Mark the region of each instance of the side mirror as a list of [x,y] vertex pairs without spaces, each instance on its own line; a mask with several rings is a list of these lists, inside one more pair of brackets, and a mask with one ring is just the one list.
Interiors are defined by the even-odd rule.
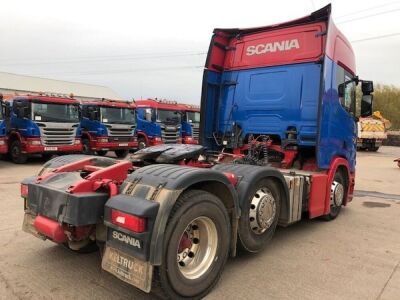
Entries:
[[373,95],[363,95],[361,101],[361,117],[366,117],[372,115],[372,111]]
[[340,97],[344,97],[345,93],[345,83],[341,83],[340,85],[339,83],[338,90],[338,96]]
[[5,117],[10,117],[11,111],[10,107],[10,103],[5,103],[4,108],[4,113]]
[[151,122],[152,122],[152,110],[150,109],[146,109],[144,113],[145,120]]
[[97,111],[93,110],[91,110],[90,112],[89,110],[88,117],[89,115],[89,120],[93,120],[91,121],[97,120]]
[[373,81],[364,81],[363,79],[361,88],[363,95],[367,95],[371,94],[374,90],[373,85]]
[[17,107],[17,117],[22,119],[24,118],[28,118],[28,108],[23,106],[19,106],[21,107]]

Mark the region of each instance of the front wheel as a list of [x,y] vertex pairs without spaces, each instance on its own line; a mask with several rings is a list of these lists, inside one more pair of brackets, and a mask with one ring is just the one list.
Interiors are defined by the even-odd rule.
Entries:
[[191,190],[183,194],[178,200],[173,209],[166,229],[163,248],[163,261],[160,267],[155,268],[155,287],[159,286],[164,296],[173,299],[199,299],[203,297],[211,290],[218,280],[228,257],[230,236],[230,223],[228,214],[222,202],[215,196],[207,192],[198,190]]
[[12,142],[10,148],[10,153],[12,161],[17,164],[23,164],[27,162],[28,156],[26,153],[22,153],[22,146],[20,141],[18,140],[16,140]]
[[323,217],[324,220],[329,221],[333,220],[338,216],[340,212],[346,196],[346,190],[347,184],[341,172],[337,170],[333,180],[331,184],[330,203],[330,213],[324,216]]
[[141,137],[139,137],[138,140],[138,148],[139,150],[143,149],[147,147],[147,144],[145,138]]
[[89,140],[85,138],[86,139],[82,139],[82,153],[86,155],[93,155],[93,152],[90,146],[90,142]]
[[124,158],[128,155],[129,151],[130,150],[124,150],[120,149],[122,150],[115,150],[115,153],[118,158]]

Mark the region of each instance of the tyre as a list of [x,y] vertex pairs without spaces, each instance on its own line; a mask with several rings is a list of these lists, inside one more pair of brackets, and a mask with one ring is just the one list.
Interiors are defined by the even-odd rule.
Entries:
[[341,210],[342,205],[344,202],[346,195],[347,183],[344,178],[343,174],[338,170],[337,170],[333,181],[331,185],[330,208],[330,213],[326,215],[322,216],[324,220],[329,221],[334,220],[339,214]]
[[371,146],[369,149],[370,151],[377,152],[379,148],[380,147],[375,146]]
[[180,196],[172,211],[166,228],[163,249],[162,265],[154,270],[154,282],[153,286],[158,294],[165,298],[178,299],[199,299],[205,296],[212,289],[219,279],[229,254],[230,232],[230,220],[225,207],[217,197],[207,192],[199,190],[191,190]]
[[100,156],[105,156],[106,155],[108,151],[104,150],[100,150],[96,151],[96,154]]
[[86,155],[92,155],[94,154],[92,150],[91,151],[90,142],[87,138],[84,139],[82,139],[82,153]]
[[147,147],[147,144],[145,138],[141,137],[139,137],[138,140],[138,148],[139,150],[143,149]]
[[16,140],[12,142],[10,148],[10,153],[12,161],[17,164],[23,164],[27,162],[28,156],[27,154],[22,153],[22,146],[20,141],[18,140]]
[[124,150],[120,149],[122,150],[115,150],[115,153],[118,158],[124,158],[128,155],[129,151],[130,150]]
[[264,248],[266,244],[270,241],[276,229],[278,223],[281,204],[281,196],[278,184],[274,180],[265,178],[259,181],[249,189],[249,192],[241,208],[242,214],[239,220],[239,225],[238,229],[239,241],[238,246],[239,250],[244,250],[248,252],[257,252]]

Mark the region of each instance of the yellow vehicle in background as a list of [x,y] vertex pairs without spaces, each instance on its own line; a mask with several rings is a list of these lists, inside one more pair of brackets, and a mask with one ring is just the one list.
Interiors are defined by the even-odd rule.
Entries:
[[379,111],[375,111],[371,116],[365,117],[360,117],[358,122],[357,147],[358,150],[362,150],[377,151],[382,144],[382,140],[387,139],[387,135],[386,131],[391,127],[390,121],[384,118]]

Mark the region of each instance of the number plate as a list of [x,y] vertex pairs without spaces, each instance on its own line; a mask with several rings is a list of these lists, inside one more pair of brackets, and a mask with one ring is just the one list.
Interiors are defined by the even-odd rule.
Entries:
[[148,293],[151,289],[151,283],[152,279],[153,267],[150,263],[146,262],[125,254],[111,247],[106,246],[104,254],[102,261],[102,268],[115,276],[121,280],[130,284]]
[[44,150],[47,151],[56,151],[59,149],[56,147],[44,147]]
[[128,143],[120,143],[119,146],[128,146]]

